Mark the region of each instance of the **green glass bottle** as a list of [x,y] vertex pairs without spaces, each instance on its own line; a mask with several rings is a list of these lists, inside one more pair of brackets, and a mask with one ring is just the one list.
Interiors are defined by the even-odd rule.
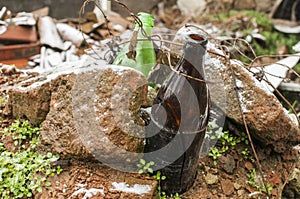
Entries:
[[[141,72],[147,77],[152,68],[156,63],[156,57],[152,42],[151,40],[147,40],[139,41],[139,39],[145,39],[147,38],[145,34],[143,34],[143,32],[138,23],[136,23],[134,30],[134,32],[137,32],[137,40],[135,49],[135,53],[133,52],[129,52],[130,50],[129,48],[130,44],[125,45],[112,64],[126,66],[134,68]],[[143,25],[143,28],[147,36],[151,35],[154,24],[154,19],[153,15],[147,13],[141,12],[137,15]],[[134,38],[135,34],[133,34]]]

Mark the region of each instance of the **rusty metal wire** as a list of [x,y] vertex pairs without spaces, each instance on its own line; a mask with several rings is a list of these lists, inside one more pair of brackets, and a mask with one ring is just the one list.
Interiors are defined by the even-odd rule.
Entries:
[[[260,59],[267,57],[277,58],[278,57],[299,56],[297,55],[292,55],[288,54],[284,55],[263,55],[257,56],[253,48],[250,43],[243,39],[237,38],[232,38],[225,41],[225,45],[219,45],[219,48],[222,50],[223,54],[221,54],[212,50],[208,50],[208,53],[218,57],[225,60],[228,68],[231,72],[232,78],[236,88],[237,88],[236,81],[236,77],[232,65],[230,64],[230,60],[232,57],[232,52],[230,52],[229,47],[235,50],[239,56],[247,59],[250,62],[248,63],[243,62],[245,68],[255,76],[259,80],[264,79],[274,90],[280,97],[285,102],[286,102],[293,112],[293,113],[297,115],[296,111],[290,102],[269,82],[265,76],[266,74],[273,75],[268,73],[263,70],[266,66],[273,63],[260,63]],[[164,43],[180,46],[184,44],[176,42],[163,39],[154,35],[147,35],[142,26],[142,23],[136,15],[124,4],[118,0],[113,0],[123,7],[124,7],[133,18],[135,22],[139,25],[146,39],[137,39],[137,41],[148,40],[157,41],[161,42],[161,46]],[[260,173],[265,190],[267,190],[267,186],[262,167],[255,148],[252,138],[251,133],[248,127],[246,115],[241,111],[242,117],[242,119],[254,157],[255,157],[256,163]],[[168,65],[172,71],[178,73],[178,74],[197,81],[201,83],[214,83],[205,80],[192,77],[175,70],[171,63],[172,63],[172,58],[170,52],[166,51],[164,52],[168,59]],[[209,39],[219,41],[210,35],[204,30],[194,25],[187,25],[185,26],[191,26],[195,28],[199,28]],[[300,79],[300,75],[296,71],[283,64],[275,63],[283,66],[288,68],[289,71],[293,73]],[[84,7],[90,2],[95,2],[95,0],[86,0],[83,5],[80,12],[81,16],[84,11]],[[255,74],[249,69],[254,68],[260,70],[260,77]],[[108,20],[105,14],[99,6],[97,6],[101,11],[105,19],[108,25]],[[241,50],[243,48],[248,50],[250,52],[250,56]],[[124,41],[116,45],[120,46],[131,41]],[[236,95],[239,100],[239,91],[235,88]],[[109,35],[113,37],[112,33],[109,29],[107,25],[107,29],[109,33]],[[242,110],[242,102],[238,100],[240,108]],[[266,192],[267,196],[270,197],[270,193]],[[286,77],[281,77],[275,76],[283,79]],[[297,118],[300,124],[300,121],[298,117]],[[219,43],[223,43],[220,40]],[[115,49],[110,49],[113,51]]]

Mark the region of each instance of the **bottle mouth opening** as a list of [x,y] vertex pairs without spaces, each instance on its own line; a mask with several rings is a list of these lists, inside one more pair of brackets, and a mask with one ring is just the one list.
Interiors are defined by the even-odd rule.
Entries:
[[206,45],[208,41],[206,37],[206,36],[200,34],[194,33],[190,34],[187,35],[188,39],[188,43],[196,45],[198,44],[199,46],[199,44],[202,45]]
[[201,41],[206,40],[204,37],[198,34],[190,34],[189,37],[194,40]]

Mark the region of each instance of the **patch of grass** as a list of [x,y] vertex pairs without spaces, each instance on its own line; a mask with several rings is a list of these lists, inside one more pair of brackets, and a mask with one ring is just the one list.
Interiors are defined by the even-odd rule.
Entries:
[[[232,19],[231,23],[226,24],[225,28],[229,30],[224,33],[226,33],[231,31],[236,32],[238,31],[244,39],[255,31],[264,36],[266,40],[263,42],[256,40],[252,40],[251,45],[257,56],[266,55],[274,55],[278,54],[277,49],[283,46],[286,46],[289,54],[296,53],[292,48],[300,39],[300,34],[286,34],[278,31],[274,28],[273,24],[269,18],[265,13],[257,11],[250,10],[246,10],[240,11],[231,10],[225,13],[220,13],[210,18],[215,21],[218,20],[222,24],[226,23],[228,19],[236,17],[238,20],[240,16],[243,18],[248,17],[246,21],[240,20],[240,22],[236,22]],[[240,57],[234,57],[246,63],[250,62],[244,57],[241,54]],[[251,56],[246,52],[247,55],[253,58],[255,57]],[[250,49],[247,50],[250,52]]]
[[29,147],[33,148],[37,145],[39,133],[40,133],[40,128],[38,127],[31,127],[28,121],[24,121],[22,122],[19,118],[18,120],[14,120],[16,121],[8,128],[5,128],[3,132],[3,135],[6,136],[11,136],[14,141],[14,145],[17,146],[21,146],[23,149],[26,148],[25,144],[29,139],[29,143],[32,145]]
[[[59,156],[48,153],[46,156],[38,154],[35,150],[37,142],[37,137],[39,134],[39,128],[32,128],[27,121],[23,122],[17,119],[10,127],[4,130],[2,137],[3,140],[7,136],[11,136],[15,141],[15,145],[22,145],[21,149],[16,150],[13,152],[7,150],[2,142],[0,145],[0,154],[1,152],[0,161],[0,195],[2,199],[22,198],[27,197],[32,197],[35,191],[42,192],[42,186],[51,186],[50,182],[46,181],[48,176],[53,176],[62,172],[61,166],[53,167],[52,168],[51,163],[58,160]],[[29,141],[30,144],[25,148],[25,141]]]
[[294,70],[298,73],[300,73],[300,63],[298,64],[294,67]]
[[[218,140],[219,145],[217,145],[211,148],[208,154],[208,156],[212,158],[214,162],[214,165],[217,165],[217,159],[230,150],[235,148],[237,144],[242,143],[246,144],[244,145],[249,145],[249,141],[246,134],[242,132],[240,136],[239,136],[232,134],[228,131],[226,131],[222,132],[222,128],[220,128],[210,123],[208,126],[208,130],[207,132],[210,137],[210,139]],[[248,159],[253,160],[253,158],[251,155],[251,153],[248,148],[246,148],[241,152],[242,154],[244,159]]]
[[262,45],[255,41],[252,44],[254,49],[258,56],[261,55],[275,55],[277,54],[277,50],[279,47],[286,46],[288,50],[288,53],[295,53],[295,52],[292,48],[299,40],[300,39],[299,35],[293,34],[285,34],[277,31],[273,29],[274,30],[269,31],[262,29],[264,30],[260,33],[266,38],[265,45]]

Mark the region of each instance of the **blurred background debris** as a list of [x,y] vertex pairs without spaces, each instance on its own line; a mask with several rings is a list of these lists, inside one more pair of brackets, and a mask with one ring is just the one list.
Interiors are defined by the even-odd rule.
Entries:
[[[17,2],[6,1],[2,1],[1,4],[8,5],[0,8],[0,63],[12,64],[19,68],[32,68],[37,66],[41,69],[45,69],[49,67],[54,67],[64,62],[80,61],[85,49],[92,45],[100,45],[100,41],[110,37],[107,27],[113,34],[117,36],[129,28],[131,23],[115,12],[111,11],[110,1],[102,1],[108,3],[99,5],[104,9],[110,23],[106,24],[103,16],[99,9],[95,6],[86,5],[84,17],[80,17],[79,12],[83,2],[62,2],[60,5],[59,1],[44,3],[33,1],[29,4],[22,1],[18,3],[25,6],[16,5]],[[70,5],[75,9],[66,9],[66,5]],[[37,10],[29,10],[33,8],[37,8]]]

